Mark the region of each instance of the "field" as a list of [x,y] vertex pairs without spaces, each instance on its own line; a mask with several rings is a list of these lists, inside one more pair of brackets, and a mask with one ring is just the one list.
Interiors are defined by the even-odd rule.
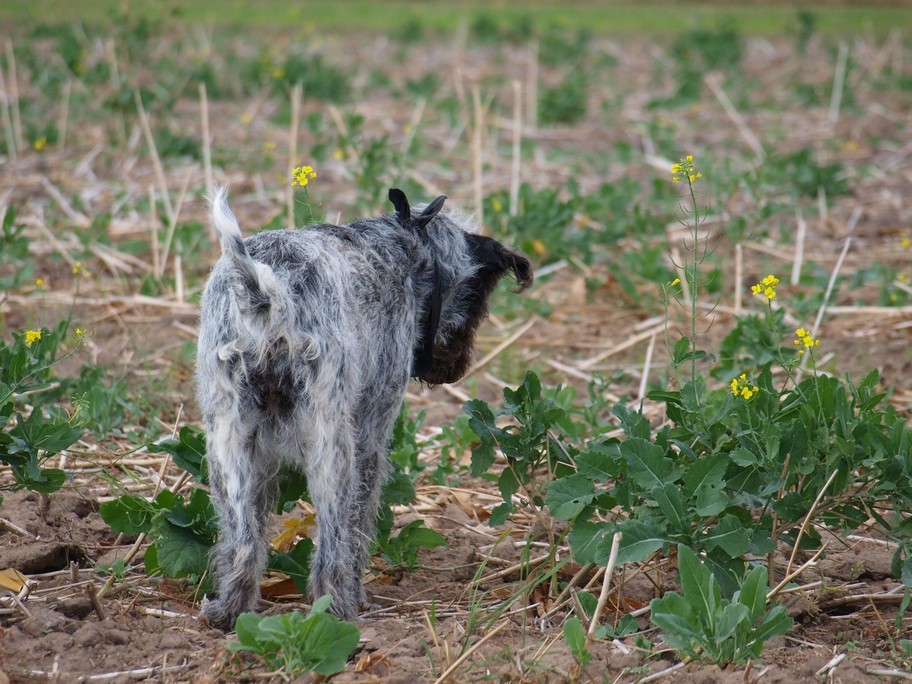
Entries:
[[[909,330],[912,325],[912,69],[906,5],[836,7],[652,5],[637,8],[593,3],[467,6],[458,12],[449,3],[357,3],[311,20],[303,5],[258,2],[247,27],[241,3],[136,4],[129,16],[113,3],[88,2],[81,22],[72,7],[40,0],[0,7],[0,536],[0,682],[307,680],[331,673],[333,681],[851,682],[912,680],[912,524],[912,453]],[[307,647],[315,660],[341,652],[309,634],[275,647],[213,629],[198,616],[200,598],[212,586],[205,563],[214,533],[193,379],[199,297],[219,252],[207,217],[206,190],[226,183],[244,233],[323,221],[341,223],[389,211],[387,188],[402,187],[414,203],[446,193],[449,205],[478,217],[480,229],[529,255],[537,269],[534,288],[517,295],[505,281],[495,294],[470,375],[457,384],[431,388],[413,382],[391,445],[395,474],[366,586],[373,605],[357,620],[358,642],[340,673],[299,665]],[[305,587],[314,512],[295,479],[285,482],[260,613],[274,616],[312,609]],[[293,168],[316,169],[306,188],[291,186]]]

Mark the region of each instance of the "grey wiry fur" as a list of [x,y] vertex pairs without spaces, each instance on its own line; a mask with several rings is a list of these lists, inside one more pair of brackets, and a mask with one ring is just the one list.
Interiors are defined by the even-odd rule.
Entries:
[[361,582],[387,467],[387,445],[412,369],[431,385],[458,380],[469,367],[476,327],[487,313],[487,299],[497,281],[509,271],[525,289],[533,279],[528,259],[491,239],[466,232],[466,223],[454,215],[439,213],[443,198],[413,213],[401,191],[390,191],[398,212],[341,226],[319,225],[304,229],[263,232],[244,240],[222,188],[212,200],[212,213],[224,253],[214,268],[202,299],[197,376],[198,400],[204,415],[212,496],[218,513],[220,536],[213,563],[218,597],[204,602],[203,613],[217,626],[230,627],[240,612],[257,609],[259,578],[265,566],[267,552],[264,525],[276,487],[276,475],[282,465],[304,471],[317,516],[318,530],[309,583],[314,596],[332,594],[332,611],[350,620],[365,597]]

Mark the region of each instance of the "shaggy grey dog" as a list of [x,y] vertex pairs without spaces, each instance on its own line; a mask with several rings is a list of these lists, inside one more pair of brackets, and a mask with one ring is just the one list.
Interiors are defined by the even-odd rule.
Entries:
[[262,232],[245,240],[221,188],[212,200],[212,215],[224,253],[213,270],[203,296],[198,350],[197,397],[204,416],[212,497],[217,511],[220,534],[213,561],[217,599],[204,601],[203,614],[216,626],[229,629],[240,612],[257,609],[259,580],[268,558],[264,524],[276,492],[277,473],[284,465],[304,472],[317,514],[318,531],[310,571],[312,596],[332,595],[331,611],[349,620],[366,601],[362,581],[387,470],[388,442],[410,375],[432,385],[457,381],[469,370],[476,328],[487,314],[487,300],[500,278],[511,271],[522,291],[532,283],[532,269],[526,257],[489,238],[472,233],[467,220],[441,211],[445,196],[413,211],[401,190],[389,191],[396,212],[342,226],[323,224],[303,229]]

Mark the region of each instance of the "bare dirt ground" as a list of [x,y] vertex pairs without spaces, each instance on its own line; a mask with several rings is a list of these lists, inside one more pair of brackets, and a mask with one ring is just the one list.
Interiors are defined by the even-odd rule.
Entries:
[[[74,322],[94,332],[84,348],[59,371],[76,373],[83,362],[113,368],[143,400],[122,431],[100,440],[87,435],[65,458],[71,481],[48,501],[25,491],[5,495],[0,513],[0,569],[15,568],[31,580],[17,600],[5,594],[0,612],[0,682],[283,680],[255,660],[226,652],[226,636],[201,622],[187,586],[144,574],[140,554],[96,607],[91,598],[108,577],[95,569],[125,557],[134,542],[111,531],[98,515],[98,503],[113,496],[107,476],[142,495],[177,481],[179,470],[127,438],[133,428],[164,434],[199,419],[192,401],[192,353],[198,294],[217,251],[210,247],[168,270],[168,288],[153,297],[142,299],[139,283],[152,267],[151,254],[132,257],[123,246],[131,240],[149,241],[152,221],[145,198],[160,182],[135,116],[128,118],[123,141],[113,145],[111,120],[78,120],[76,113],[66,146],[25,152],[0,164],[0,205],[15,206],[31,240],[31,255],[46,289],[25,286],[0,297],[6,331],[54,323],[73,306]],[[862,209],[841,274],[847,280],[878,263],[909,271],[902,239],[912,234],[909,91],[878,89],[875,80],[905,54],[901,41],[861,35],[851,38],[853,104],[832,118],[828,96],[814,106],[795,102],[795,81],[826,86],[833,77],[832,43],[814,38],[802,58],[787,39],[749,39],[743,69],[751,84],[728,109],[708,90],[688,108],[654,111],[646,105],[671,90],[668,47],[648,39],[597,40],[593,49],[613,60],[611,69],[593,70],[587,118],[572,126],[534,127],[527,123],[522,178],[539,187],[565,188],[570,179],[591,190],[604,182],[670,180],[663,160],[706,151],[719,175],[755,163],[745,130],[779,153],[810,147],[825,161],[842,163],[852,191],[819,211],[813,199],[800,206],[808,231],[804,259],[826,275],[835,267],[855,207]],[[580,672],[560,633],[571,605],[555,604],[561,586],[582,568],[568,563],[553,584],[519,596],[522,548],[536,524],[531,514],[519,512],[504,529],[486,525],[498,497],[494,484],[464,477],[458,488],[424,483],[414,505],[397,513],[399,526],[419,516],[447,537],[448,547],[423,552],[418,570],[384,572],[380,558],[367,586],[376,607],[360,618],[361,644],[338,681],[391,682],[433,681],[481,637],[489,638],[455,669],[451,681],[641,681],[678,663],[670,650],[642,651],[633,636],[592,644],[593,661]],[[534,366],[548,383],[574,385],[582,398],[593,373],[616,378],[603,391],[636,401],[648,345],[663,321],[654,283],[638,281],[638,298],[622,288],[614,273],[626,243],[598,248],[592,265],[569,264],[541,278],[529,297],[550,304],[550,313],[496,311],[479,338],[480,357],[531,322],[531,326],[473,376],[454,388],[412,388],[408,404],[427,413],[423,430],[430,436],[458,415],[468,395],[496,403],[503,388]],[[412,168],[412,180],[471,211],[474,204],[471,140],[472,87],[495,99],[484,126],[482,184],[485,194],[509,186],[512,79],[530,83],[530,51],[524,48],[462,45],[452,37],[402,47],[381,36],[326,37],[320,48],[333,60],[354,69],[365,130],[400,145],[417,112],[416,100],[393,96],[393,87],[370,88],[370,64],[393,65],[397,80],[439,73],[442,96],[455,100],[455,121],[428,109],[422,132],[428,143]],[[889,570],[893,548],[872,529],[835,543],[825,559],[800,578],[814,587],[789,594],[787,604],[797,623],[788,636],[774,640],[747,672],[688,663],[660,679],[681,682],[890,681],[909,678],[892,655],[897,636],[911,637],[907,617],[900,632],[893,628],[901,593]],[[912,306],[881,306],[879,287],[865,280],[840,289],[818,335],[826,342],[820,365],[830,371],[860,375],[877,367],[898,411],[910,413],[908,334]],[[230,183],[242,226],[261,226],[283,208],[288,129],[270,119],[286,103],[260,92],[253,97],[209,102],[214,148],[241,151],[241,161],[275,148],[277,170],[217,161],[215,180]],[[742,186],[713,209],[705,224],[724,279],[706,338],[717,343],[733,323],[734,245],[722,226],[770,199]],[[788,273],[792,258],[795,217],[779,215],[750,227],[743,248],[742,288],[769,272]],[[674,582],[674,568],[621,568],[609,606],[609,620],[642,607]],[[203,166],[190,158],[165,159],[163,174],[173,203],[181,196],[180,221],[205,220]],[[330,159],[319,168],[318,187],[329,215],[349,219],[357,195],[345,160]],[[74,228],[110,211],[110,245],[88,245],[87,277],[73,277],[71,253],[82,253]],[[199,103],[194,88],[183,91],[168,123],[199,139]],[[307,607],[306,596],[264,599],[266,614]],[[660,336],[650,373],[658,385],[667,371]],[[146,87],[157,78],[136,65],[120,65]],[[321,140],[301,129],[298,159]],[[557,81],[561,69],[540,66],[541,84]],[[487,622],[495,606],[516,598],[498,621]],[[680,245],[681,230],[670,220],[667,245]],[[641,635],[658,642],[658,632],[640,616]],[[305,99],[303,113],[328,110],[326,104]],[[546,552],[543,540],[531,548],[532,563]],[[234,39],[231,50],[255,52],[243,39]],[[172,39],[162,37],[158,55],[176,48]],[[647,405],[644,410],[659,424],[662,408]],[[622,158],[619,143],[633,151]]]

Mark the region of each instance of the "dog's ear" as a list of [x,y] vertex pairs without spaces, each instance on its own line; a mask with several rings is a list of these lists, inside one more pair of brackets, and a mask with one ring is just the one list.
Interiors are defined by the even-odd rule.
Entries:
[[529,288],[532,284],[534,279],[533,270],[530,261],[521,253],[502,246],[504,252],[503,257],[505,264],[512,272],[517,282],[518,286],[517,292],[522,292]]
[[441,210],[447,198],[448,197],[442,195],[437,197],[434,201],[427,205],[420,215],[414,219],[414,224],[417,230],[423,230],[427,224],[436,217],[436,216]]
[[411,211],[409,203],[405,194],[401,189],[395,188],[390,188],[388,196],[396,211],[400,223],[404,226],[411,220]]

